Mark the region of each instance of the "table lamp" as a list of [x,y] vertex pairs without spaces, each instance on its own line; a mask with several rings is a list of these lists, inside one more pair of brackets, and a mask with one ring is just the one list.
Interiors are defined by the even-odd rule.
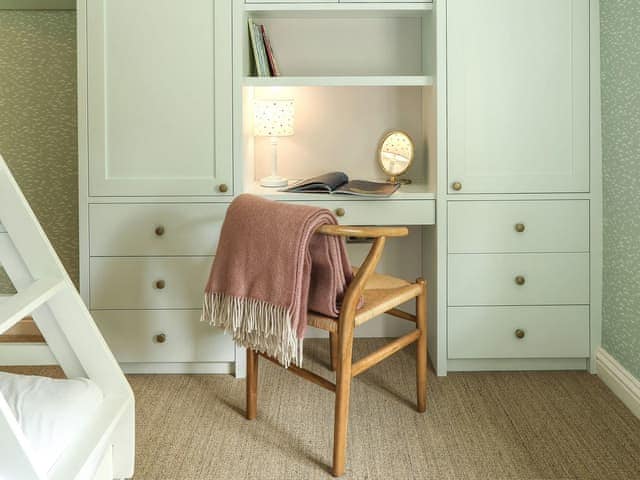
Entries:
[[272,153],[271,175],[265,177],[260,180],[260,185],[264,187],[283,187],[288,185],[287,179],[277,175],[277,153],[278,137],[289,136],[294,134],[294,100],[254,100],[254,136],[271,137]]

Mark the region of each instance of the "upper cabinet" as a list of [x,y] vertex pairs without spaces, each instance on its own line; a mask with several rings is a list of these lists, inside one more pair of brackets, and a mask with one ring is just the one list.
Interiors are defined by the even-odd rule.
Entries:
[[94,196],[231,195],[232,191],[232,0],[163,0],[92,0],[87,3],[87,44],[89,195]]
[[447,0],[448,192],[453,193],[506,193],[589,192],[589,0]]

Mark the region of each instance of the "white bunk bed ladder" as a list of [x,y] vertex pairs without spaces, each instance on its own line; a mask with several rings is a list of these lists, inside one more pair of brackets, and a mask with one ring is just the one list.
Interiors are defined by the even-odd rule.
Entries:
[[0,395],[0,478],[27,480],[64,480],[96,478],[107,479],[132,477],[134,461],[134,398],[130,386],[27,202],[0,155],[0,262],[18,292],[0,304],[0,333],[4,332],[30,313],[56,359],[67,376],[89,378],[103,391],[104,399],[96,415],[78,438],[72,442],[48,472],[40,471],[28,443],[4,397]]

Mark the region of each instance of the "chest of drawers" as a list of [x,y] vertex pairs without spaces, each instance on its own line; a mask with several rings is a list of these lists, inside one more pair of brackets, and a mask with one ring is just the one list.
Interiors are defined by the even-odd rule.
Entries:
[[[128,371],[158,371],[150,365],[159,364],[173,366],[173,371],[191,371],[185,364],[214,366],[229,365],[235,361],[235,347],[230,337],[200,321],[200,315],[204,289],[215,253],[227,204],[160,204],[91,204],[89,210],[89,303],[97,323],[116,356]],[[202,366],[198,371],[212,371]]]
[[589,356],[590,255],[589,250],[589,202],[582,200],[534,201],[457,201],[449,203],[448,272],[447,302],[448,356],[452,364],[461,359],[585,358]]

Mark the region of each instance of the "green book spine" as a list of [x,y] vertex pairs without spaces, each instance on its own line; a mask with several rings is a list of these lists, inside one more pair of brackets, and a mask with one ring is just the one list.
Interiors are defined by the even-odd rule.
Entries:
[[256,30],[255,25],[252,19],[249,19],[248,22],[250,39],[252,48],[254,61],[256,70],[256,76],[262,76],[260,72],[261,69],[260,66],[259,54],[257,46],[256,37]]
[[270,70],[264,40],[262,33],[262,26],[258,24],[254,24],[256,44],[260,63],[259,76],[270,77]]

